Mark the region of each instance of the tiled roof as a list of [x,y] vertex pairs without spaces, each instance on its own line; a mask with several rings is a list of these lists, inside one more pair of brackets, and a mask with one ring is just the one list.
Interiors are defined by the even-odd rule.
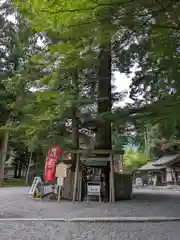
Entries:
[[165,168],[167,166],[177,162],[178,160],[180,163],[180,154],[175,154],[177,155],[173,154],[175,155],[167,155],[162,157],[156,161],[150,162],[149,162],[140,168],[138,169],[140,170],[144,170],[148,171],[153,170],[151,171],[155,170],[159,170]]
[[155,166],[164,166],[168,165],[172,163],[174,163],[179,160],[180,162],[180,154],[175,154],[177,155],[167,155],[162,157],[152,164]]
[[153,170],[151,171],[155,170],[159,170],[164,168],[164,166],[154,166],[154,162],[148,162],[148,163],[144,165],[140,168],[138,169],[141,171],[148,171]]

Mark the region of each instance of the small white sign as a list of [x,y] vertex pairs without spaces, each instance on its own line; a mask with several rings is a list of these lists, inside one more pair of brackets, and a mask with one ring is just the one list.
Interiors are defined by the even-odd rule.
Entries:
[[87,186],[88,190],[87,188],[88,192],[88,195],[92,195],[99,196],[100,194],[100,185],[89,185]]
[[44,189],[44,195],[46,195],[53,192],[53,185],[45,185],[43,191]]
[[57,179],[57,185],[59,186],[63,186],[64,182],[64,178],[60,177],[58,178]]
[[135,183],[137,186],[142,186],[143,184],[142,178],[138,178],[140,177],[136,178]]

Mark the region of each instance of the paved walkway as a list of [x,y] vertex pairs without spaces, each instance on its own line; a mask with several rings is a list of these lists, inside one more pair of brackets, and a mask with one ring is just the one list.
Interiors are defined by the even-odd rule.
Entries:
[[175,217],[180,217],[180,193],[172,193],[160,192],[152,190],[144,189],[135,190],[134,195],[132,200],[121,201],[114,204],[106,203],[102,203],[100,204],[95,202],[87,203],[73,203],[69,201],[63,201],[59,203],[54,201],[36,201],[28,197],[28,188],[5,188],[0,190],[0,217],[3,218],[63,218],[86,217],[152,217],[156,216]]

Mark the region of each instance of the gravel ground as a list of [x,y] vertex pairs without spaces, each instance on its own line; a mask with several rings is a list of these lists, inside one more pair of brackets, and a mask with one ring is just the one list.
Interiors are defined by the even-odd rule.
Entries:
[[28,188],[1,188],[0,193],[0,240],[103,240],[117,240],[180,240],[180,231],[179,222],[147,223],[86,223],[88,222],[80,223],[63,222],[39,220],[37,221],[24,221],[20,220],[16,221],[9,220],[8,218],[56,218],[91,217],[119,217],[128,216],[139,217],[137,216],[146,217],[159,216],[180,217],[180,193],[158,192],[158,191],[143,189],[135,190],[133,199],[128,201],[123,201],[112,204],[106,203],[102,204],[96,203],[75,203],[64,201],[60,202],[36,201],[28,197]]
[[139,217],[166,216],[169,217],[180,217],[180,193],[173,193],[159,192],[152,190],[135,190],[134,196],[132,200],[117,202],[115,204],[105,203],[100,204],[95,202],[93,203],[73,203],[69,201],[63,201],[59,203],[55,201],[36,201],[28,197],[28,188],[7,188],[5,189],[0,189],[0,218],[21,218],[25,217],[54,218],[62,218],[85,217],[132,217],[130,216]]
[[179,223],[157,223],[153,224],[137,223],[126,224],[120,223],[99,224],[95,223],[91,224],[86,223],[80,224],[76,223],[68,223],[46,222],[33,222],[10,222],[0,223],[0,239],[3,240],[111,240],[151,240],[180,240],[180,234]]

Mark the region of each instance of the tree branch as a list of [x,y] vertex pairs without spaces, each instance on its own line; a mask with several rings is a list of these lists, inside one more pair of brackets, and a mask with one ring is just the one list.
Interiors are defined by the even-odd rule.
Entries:
[[175,30],[180,31],[180,27],[176,26],[163,25],[159,25],[155,24],[154,27],[160,28],[171,29]]
[[96,9],[100,7],[117,6],[122,6],[123,4],[127,4],[132,2],[135,0],[129,0],[121,3],[117,2],[113,3],[100,3],[92,7],[75,9],[63,9],[55,11],[43,10],[40,11],[46,12],[51,14],[66,13],[71,13],[83,11],[91,11]]

